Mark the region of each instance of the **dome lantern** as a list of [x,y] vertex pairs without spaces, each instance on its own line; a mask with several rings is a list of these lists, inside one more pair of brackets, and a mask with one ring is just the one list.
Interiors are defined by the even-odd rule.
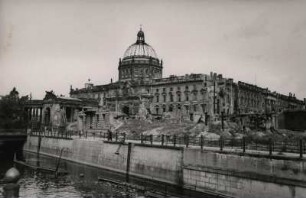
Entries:
[[145,36],[143,30],[142,32],[142,28],[140,28],[139,32],[137,34],[137,41],[136,42],[137,44],[142,43],[142,44],[145,43]]

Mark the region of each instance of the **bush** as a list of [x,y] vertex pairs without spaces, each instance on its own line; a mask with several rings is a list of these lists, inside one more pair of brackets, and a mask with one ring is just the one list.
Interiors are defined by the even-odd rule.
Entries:
[[16,129],[25,128],[25,124],[26,124],[23,118],[24,118],[24,114],[23,110],[22,103],[24,99],[19,99],[19,95],[15,88],[10,92],[10,94],[3,97],[0,101],[0,129]]

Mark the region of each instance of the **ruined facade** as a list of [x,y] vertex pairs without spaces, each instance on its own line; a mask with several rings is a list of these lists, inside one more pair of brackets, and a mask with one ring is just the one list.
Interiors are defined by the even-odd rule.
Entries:
[[[218,120],[223,116],[228,117],[239,114],[271,114],[280,112],[286,109],[301,109],[305,108],[305,101],[301,101],[297,99],[291,94],[287,96],[272,92],[267,88],[263,88],[253,85],[241,82],[236,83],[230,78],[225,78],[220,74],[213,73],[207,74],[187,74],[183,76],[179,76],[171,75],[165,78],[162,76],[163,70],[163,61],[159,59],[155,51],[145,40],[145,34],[141,29],[137,35],[136,42],[130,46],[125,52],[123,57],[119,59],[118,72],[119,70],[119,80],[103,85],[95,85],[89,81],[85,84],[85,88],[77,89],[70,88],[70,99],[53,98],[60,108],[64,108],[68,120],[72,122],[80,119],[83,121],[82,128],[96,130],[94,129],[108,128],[117,121],[111,118],[121,116],[136,117],[141,119],[145,119],[149,116],[161,116],[167,113],[178,119],[197,120],[201,118],[209,121]],[[46,124],[48,123],[44,117],[48,112],[48,100],[46,99],[38,105],[41,112],[41,121]],[[89,104],[88,100],[97,102]]]
[[305,109],[305,101],[299,100],[296,98],[294,94],[289,93],[288,96],[275,92],[271,92],[268,88],[263,88],[253,85],[242,82],[239,81],[236,85],[237,101],[237,106],[236,113],[239,114],[249,113],[268,114],[279,113],[285,110],[294,110]]
[[68,126],[73,125],[75,132],[78,128],[81,130],[88,128],[88,129],[95,128],[101,128],[101,124],[103,120],[101,115],[101,120],[95,120],[92,118],[97,116],[95,115],[100,115],[104,112],[100,111],[102,110],[96,111],[98,108],[98,101],[91,99],[80,99],[60,96],[56,96],[52,91],[46,91],[46,94],[43,100],[31,100],[27,101],[24,105],[25,116],[28,121],[29,127],[33,130],[38,130],[42,128],[45,130],[58,132],[62,129],[63,132]]
[[193,120],[194,115],[209,116],[212,118],[216,118],[220,116],[222,112],[227,115],[246,113],[271,113],[279,111],[286,108],[303,108],[304,102],[289,96],[288,97],[275,93],[271,93],[267,88],[263,88],[242,82],[234,83],[232,79],[223,78],[221,74],[211,73],[210,75],[202,74],[187,74],[184,76],[178,76],[172,75],[165,78],[162,77],[163,63],[157,56],[156,52],[150,45],[145,42],[145,37],[144,33],[141,29],[137,35],[137,41],[129,47],[124,54],[123,58],[119,60],[119,77],[118,81],[103,85],[94,86],[93,84],[87,85],[82,89],[71,89],[71,97],[78,98],[94,98],[100,101],[100,104],[110,111],[120,112],[130,116],[136,115],[139,109],[139,105],[143,104],[149,114],[161,115],[166,112],[171,112],[175,115]]

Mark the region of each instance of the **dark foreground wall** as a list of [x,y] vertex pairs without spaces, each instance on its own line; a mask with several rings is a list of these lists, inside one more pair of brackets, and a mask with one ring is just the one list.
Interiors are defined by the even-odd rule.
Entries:
[[[22,160],[23,157],[22,154],[23,147],[26,141],[26,139],[27,137],[25,133],[20,133],[16,132],[12,133],[6,133],[2,131],[0,131],[0,158],[4,158],[8,159],[13,160],[14,156],[16,156],[16,158]],[[1,163],[1,159],[0,161]]]
[[[306,197],[306,164],[303,160],[269,159],[260,157],[242,156],[231,154],[227,154],[210,151],[202,151],[199,149],[168,148],[156,146],[136,145],[131,146],[130,159],[130,174],[138,177],[151,179],[156,181],[160,181],[203,192],[212,192],[234,197],[258,198],[269,197],[273,198],[288,197],[297,198]],[[118,144],[103,142],[100,140],[89,140],[83,139],[67,140],[46,138],[42,138],[40,153],[52,156],[59,156],[63,148],[63,158],[80,163],[111,170],[125,174],[127,170],[128,145],[123,145],[119,148]],[[24,149],[33,152],[37,151],[38,137],[29,137]]]
[[297,131],[305,131],[306,129],[306,111],[304,110],[298,110],[296,111],[287,111],[283,112],[279,115],[278,116],[278,128],[281,129],[285,129]]

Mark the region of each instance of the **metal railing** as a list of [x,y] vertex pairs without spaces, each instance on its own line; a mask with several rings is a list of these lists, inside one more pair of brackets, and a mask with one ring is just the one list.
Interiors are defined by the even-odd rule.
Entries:
[[263,154],[267,154],[271,156],[276,154],[281,155],[285,153],[289,153],[298,154],[302,158],[306,151],[306,142],[304,139],[284,140],[274,140],[270,138],[266,140],[254,140],[243,137],[244,138],[226,138],[222,137],[218,138],[207,138],[203,136],[197,137],[199,136],[177,135],[142,135],[144,134],[136,135],[127,135],[124,133],[117,133],[110,135],[115,137],[109,138],[110,134],[104,133],[103,137],[108,139],[108,141],[118,142],[120,138],[126,141],[132,141],[136,143],[145,144],[157,145],[164,146],[184,147],[188,148],[188,147],[204,149],[205,148],[214,148],[221,151],[233,151],[245,153],[253,151],[263,152]]
[[69,131],[65,130],[65,127],[49,127],[45,126],[47,127],[33,128],[31,130],[29,135],[32,136],[47,137],[51,138],[66,139],[72,139],[73,131]]
[[47,126],[33,129],[32,128],[30,135],[35,136],[40,136],[54,138],[70,139],[81,138],[98,138],[102,140],[113,142],[118,142],[122,143],[127,142],[132,142],[141,144],[178,147],[189,147],[202,149],[207,149],[211,148],[215,150],[224,151],[230,151],[244,153],[260,152],[263,154],[267,154],[271,156],[276,154],[281,155],[287,153],[298,154],[302,158],[306,151],[306,142],[304,139],[284,140],[274,140],[271,138],[264,140],[256,140],[244,137],[242,138],[226,138],[222,137],[218,138],[209,138],[202,136],[176,135],[155,135],[133,134],[120,133],[116,132],[111,132],[108,130],[86,130],[83,132],[69,131],[65,130],[65,127],[54,127]]

